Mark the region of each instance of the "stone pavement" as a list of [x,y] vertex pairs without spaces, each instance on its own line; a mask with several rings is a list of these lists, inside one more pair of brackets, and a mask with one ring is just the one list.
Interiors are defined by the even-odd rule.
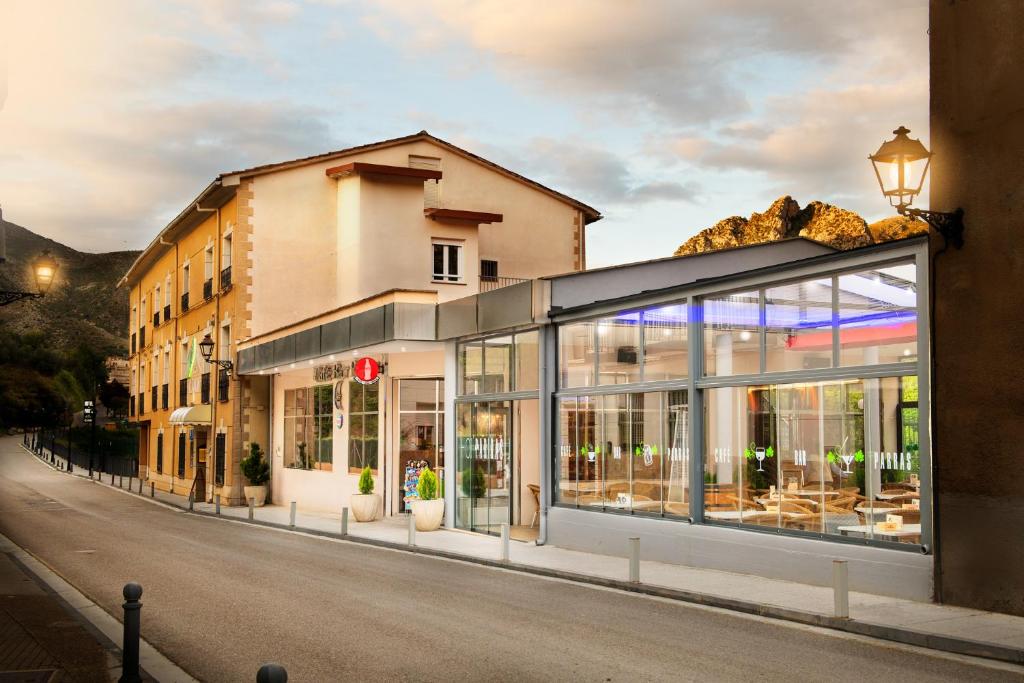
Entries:
[[[940,650],[1024,664],[1024,618],[957,607],[854,592],[849,593],[849,620],[832,617],[834,596],[831,588],[734,573],[640,560],[640,584],[628,582],[628,559],[563,549],[553,546],[511,541],[509,565],[502,563],[500,538],[451,529],[415,534],[415,548],[408,547],[408,517],[401,516],[368,523],[349,522],[347,540],[439,555],[554,577],[623,589],[856,633]],[[299,510],[296,515],[295,531],[340,538],[342,515]],[[290,529],[290,506],[268,505],[254,510],[255,523]],[[220,517],[248,524],[248,507],[222,507]],[[156,491],[152,499],[187,511],[187,498]],[[213,504],[195,503],[194,513],[215,515]],[[143,486],[143,496],[151,498],[148,484]],[[134,491],[138,496],[139,479],[133,479]],[[121,489],[127,493],[129,482],[126,478]],[[102,484],[110,486],[109,474]]]
[[120,674],[120,660],[115,648],[101,644],[98,638],[71,615],[58,598],[37,584],[17,559],[5,548],[0,545],[0,681],[9,682],[91,681],[104,682],[117,680]]

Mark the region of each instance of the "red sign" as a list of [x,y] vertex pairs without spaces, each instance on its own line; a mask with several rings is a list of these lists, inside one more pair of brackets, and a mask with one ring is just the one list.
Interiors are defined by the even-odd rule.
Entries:
[[379,380],[380,374],[380,365],[375,359],[368,357],[364,357],[355,362],[353,368],[353,375],[357,382],[365,385],[375,383]]

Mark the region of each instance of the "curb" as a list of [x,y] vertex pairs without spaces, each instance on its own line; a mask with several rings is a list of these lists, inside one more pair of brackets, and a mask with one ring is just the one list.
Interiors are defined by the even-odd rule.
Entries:
[[131,494],[192,515],[349,542],[392,550],[457,561],[639,594],[833,630],[939,651],[1020,665],[1024,665],[1024,649],[863,621],[737,599],[684,590],[626,581],[536,566],[496,560],[434,549],[271,522],[221,515],[153,499],[129,490]]

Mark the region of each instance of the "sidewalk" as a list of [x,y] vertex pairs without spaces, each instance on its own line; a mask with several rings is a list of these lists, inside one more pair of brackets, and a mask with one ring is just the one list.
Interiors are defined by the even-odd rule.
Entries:
[[[510,563],[501,562],[501,539],[476,533],[444,529],[415,535],[415,547],[408,546],[408,518],[404,516],[367,523],[349,520],[347,540],[445,557],[648,594],[850,632],[918,646],[1024,665],[1024,617],[1020,617],[854,592],[849,593],[849,620],[833,617],[833,592],[830,588],[740,574],[640,560],[640,583],[628,582],[628,559],[514,541],[510,543]],[[312,513],[298,510],[294,530],[341,539],[341,514]],[[270,505],[254,509],[254,524],[289,529],[290,506]],[[156,491],[153,500],[187,511],[189,505],[185,497]],[[248,507],[221,507],[221,518],[248,523]],[[215,516],[215,505],[195,502],[194,513]],[[139,480],[134,479],[134,493],[139,496]],[[150,487],[145,485],[143,497],[150,498]],[[109,474],[102,485],[110,485]]]
[[74,619],[56,597],[39,586],[6,548],[0,547],[0,681],[45,682],[53,680],[94,681],[116,681],[121,673],[120,660],[115,651],[105,646],[79,622]]

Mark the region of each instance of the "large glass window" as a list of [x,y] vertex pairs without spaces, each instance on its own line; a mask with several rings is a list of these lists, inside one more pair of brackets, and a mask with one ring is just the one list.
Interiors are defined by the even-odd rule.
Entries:
[[286,390],[284,394],[285,407],[284,412],[284,466],[289,468],[328,471],[333,468],[333,417],[332,404],[333,388],[330,384]]
[[348,464],[350,473],[357,473],[367,466],[375,471],[378,467],[379,419],[379,382],[366,386],[352,379],[349,383],[349,437]]
[[536,329],[460,344],[457,352],[459,385],[458,396],[469,396],[483,394],[498,394],[516,391],[529,391],[538,389],[539,367],[539,334]]
[[703,303],[705,354],[704,368],[707,375],[718,376],[760,373],[760,297],[758,291],[752,291],[705,299]]
[[765,369],[769,372],[827,368],[832,366],[833,331],[832,316],[832,278],[809,280],[767,288],[765,295],[766,365]]
[[501,393],[511,391],[511,375],[513,347],[512,336],[491,337],[484,341],[485,371],[483,380],[482,393]]
[[834,535],[910,543],[921,543],[920,462],[916,431],[906,430],[901,388],[907,384],[901,377],[720,388],[706,391],[705,517],[714,522],[756,525]]
[[442,479],[444,475],[444,381],[440,379],[400,379],[399,384],[399,426],[400,438],[399,473],[403,491],[401,506],[402,511],[419,496],[415,486],[421,469],[428,466]]
[[594,341],[596,324],[592,321],[588,321],[560,326],[558,330],[560,379],[560,387],[578,387],[593,386],[595,378],[595,369]]
[[557,464],[558,486],[555,495],[556,502],[586,508],[659,515],[689,516],[689,468],[688,446],[689,425],[687,391],[679,391],[624,393],[599,396],[567,396],[559,398],[559,416],[561,443]]
[[515,334],[515,391],[537,390],[539,377],[539,332],[535,330]]
[[685,304],[676,304],[643,311],[643,380],[648,381],[675,380],[684,378],[688,375],[687,308]]
[[639,359],[640,339],[640,314],[636,312],[622,314],[597,321],[597,384],[618,384],[638,382],[641,378]]
[[908,263],[877,268],[861,272],[838,276],[839,302],[839,326],[840,364],[844,366],[917,361],[917,299],[916,268],[914,264]]

